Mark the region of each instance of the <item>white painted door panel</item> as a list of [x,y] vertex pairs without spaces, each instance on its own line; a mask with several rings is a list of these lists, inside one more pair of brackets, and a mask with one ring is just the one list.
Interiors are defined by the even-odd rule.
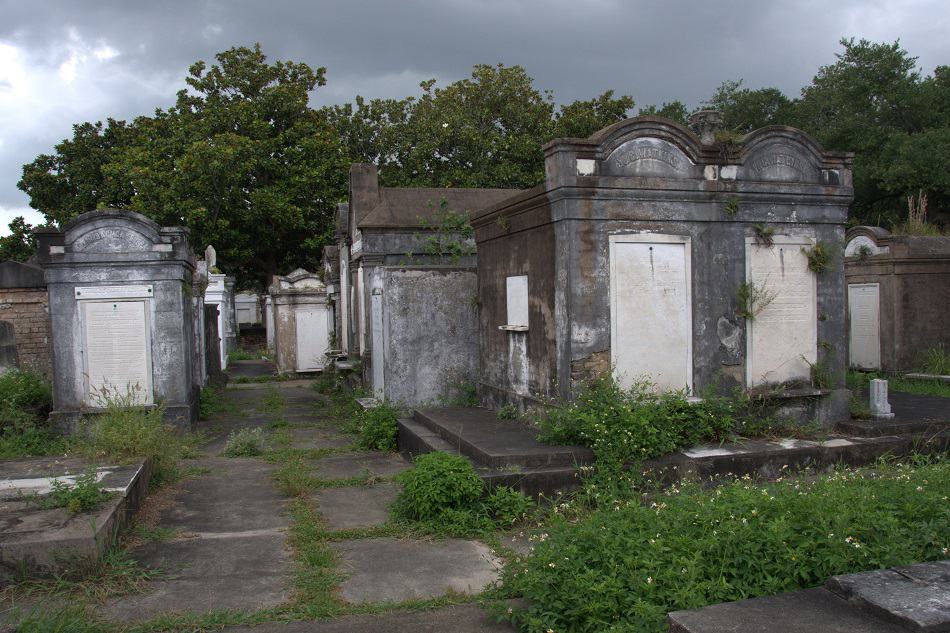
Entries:
[[147,300],[135,301],[85,301],[81,303],[84,328],[83,341],[85,384],[84,405],[97,407],[103,404],[96,394],[104,391],[126,395],[131,391],[135,396],[137,404],[152,404],[152,388],[148,325]]
[[298,308],[295,312],[297,357],[296,366],[298,372],[321,370],[324,366],[329,343],[327,313],[325,306],[316,306],[308,308]]
[[633,235],[629,236],[612,236],[610,248],[611,300],[611,357],[618,381],[626,387],[645,377],[655,383],[657,391],[692,390],[692,366],[691,349],[692,337],[690,275],[690,245],[687,237],[659,235]]
[[849,284],[848,289],[848,304],[850,327],[849,345],[851,366],[864,369],[881,369],[880,348],[880,314],[879,283],[870,284]]
[[772,299],[760,312],[748,321],[747,364],[747,383],[750,387],[762,384],[783,382],[810,378],[811,367],[817,360],[817,302],[815,274],[808,268],[807,258],[802,249],[811,247],[812,243],[805,238],[776,236],[771,247],[757,244],[753,238],[747,238],[746,255],[746,280]]

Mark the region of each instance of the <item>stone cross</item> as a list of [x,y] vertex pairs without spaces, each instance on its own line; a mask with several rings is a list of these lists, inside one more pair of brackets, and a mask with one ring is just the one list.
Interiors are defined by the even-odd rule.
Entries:
[[207,264],[209,271],[216,267],[216,252],[213,246],[209,244],[205,251],[205,260]]
[[872,416],[876,418],[893,418],[895,414],[892,413],[888,398],[888,381],[881,379],[872,379],[870,382],[870,407]]

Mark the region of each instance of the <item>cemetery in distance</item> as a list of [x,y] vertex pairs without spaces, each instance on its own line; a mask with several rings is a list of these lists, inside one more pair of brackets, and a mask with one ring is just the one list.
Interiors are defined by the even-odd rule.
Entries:
[[319,269],[282,270],[259,289],[229,274],[212,245],[194,244],[187,228],[163,226],[132,210],[100,209],[39,232],[30,262],[0,263],[0,392],[19,408],[0,457],[0,630],[151,631],[663,631],[697,633],[772,631],[950,631],[950,327],[950,237],[893,235],[880,227],[847,225],[854,192],[854,154],[828,151],[802,130],[772,125],[723,141],[721,113],[706,109],[684,125],[656,115],[624,119],[585,138],[559,138],[544,145],[544,182],[529,189],[381,187],[376,164],[354,164]]

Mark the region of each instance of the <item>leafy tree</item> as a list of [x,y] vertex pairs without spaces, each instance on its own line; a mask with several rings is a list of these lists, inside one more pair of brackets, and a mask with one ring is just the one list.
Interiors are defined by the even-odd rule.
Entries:
[[781,91],[775,88],[765,88],[754,90],[742,87],[743,79],[724,81],[709,100],[703,103],[703,107],[717,110],[723,115],[723,127],[742,133],[747,133],[753,130],[770,125],[783,123],[789,119],[791,102]]
[[652,105],[640,108],[638,115],[649,115],[665,117],[684,125],[688,124],[688,119],[691,113],[683,103],[677,100],[666,103],[659,107]]
[[17,216],[8,225],[10,233],[0,238],[0,261],[12,260],[24,262],[34,255],[36,246],[32,231],[35,227],[25,221],[22,216]]
[[30,196],[30,206],[42,212],[50,222],[62,224],[79,214],[93,210],[102,205],[122,205],[128,203],[128,198],[116,199],[110,198],[104,194],[105,178],[102,168],[108,164],[116,150],[128,143],[133,133],[127,123],[109,118],[104,126],[101,122],[77,124],[73,126],[73,138],[64,140],[55,147],[55,154],[42,154],[29,164],[23,166],[23,176],[17,186]]
[[382,183],[391,186],[529,187],[539,183],[543,177],[543,144],[553,138],[567,136],[584,137],[625,117],[634,104],[630,96],[615,97],[611,90],[593,99],[576,101],[556,109],[553,94],[535,89],[532,79],[521,66],[476,65],[470,77],[437,89],[434,79],[421,82],[422,95],[401,100],[356,98],[355,103],[324,108],[324,115],[339,132],[352,162],[368,161],[377,163]]
[[110,120],[107,128],[98,123],[76,126],[73,140],[58,144],[56,156],[42,156],[26,167],[20,185],[31,197],[31,205],[43,211],[49,219],[61,223],[76,214],[103,205],[128,207],[165,224],[187,225],[196,251],[214,243],[223,269],[260,286],[276,272],[298,266],[314,267],[328,238],[336,201],[345,196],[346,158],[338,136],[325,116],[308,106],[309,93],[325,83],[325,69],[292,62],[268,63],[259,46],[234,48],[219,54],[211,67],[200,61],[192,66],[186,79],[189,89],[179,91],[175,105],[150,117],[139,117],[130,125]]
[[587,101],[577,101],[561,107],[554,123],[554,136],[563,137],[586,138],[601,129],[628,117],[635,104],[633,98],[629,96],[614,97],[614,90],[608,90],[598,97]]
[[[937,164],[944,164],[949,153],[946,147],[947,133],[939,130],[950,127],[946,69],[939,69],[931,78],[922,78],[915,61],[898,43],[873,43],[866,40],[842,39],[843,50],[834,64],[820,68],[812,82],[802,90],[802,96],[795,108],[793,122],[811,133],[828,149],[855,151],[855,201],[851,211],[856,221],[886,224],[899,223],[906,212],[904,201],[908,193],[922,191],[939,195],[946,190],[940,173],[923,165],[921,151],[938,151],[930,157]],[[946,196],[938,204],[946,204]]]
[[422,82],[423,95],[412,103],[405,125],[400,126],[391,154],[385,158],[381,172],[387,184],[399,186],[526,187],[540,182],[543,172],[541,141],[546,139],[553,111],[553,98],[536,90],[524,69],[518,66],[475,65],[472,76],[438,89],[433,80]]

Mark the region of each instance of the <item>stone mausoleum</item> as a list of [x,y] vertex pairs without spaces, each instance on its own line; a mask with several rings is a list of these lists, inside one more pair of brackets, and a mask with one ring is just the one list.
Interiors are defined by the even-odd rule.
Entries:
[[[447,218],[465,217],[517,193],[517,189],[397,188],[380,186],[376,166],[356,163],[350,170],[349,203],[338,206],[337,231],[340,283],[337,293],[340,312],[339,335],[341,352],[361,360],[364,385],[378,398],[406,406],[434,402],[454,394],[460,384],[474,382],[478,373],[477,300],[476,255],[472,239],[449,231]],[[444,246],[449,242],[461,246],[451,257]]]
[[270,290],[273,313],[275,360],[279,373],[304,373],[324,370],[330,345],[331,314],[328,309],[326,287],[320,276],[302,269],[298,269],[285,276],[275,276]]
[[895,236],[880,227],[859,226],[849,229],[845,251],[848,300],[850,364],[855,368],[893,372],[917,370],[921,368],[924,353],[932,348],[950,351],[950,328],[947,324],[946,309],[950,302],[950,236]]
[[238,343],[238,327],[236,315],[235,292],[236,279],[222,273],[217,267],[216,254],[215,249],[209,245],[205,252],[205,262],[208,268],[208,282],[205,290],[204,301],[205,305],[214,306],[218,309],[218,317],[217,329],[219,341],[218,348],[221,369],[227,369],[229,352],[237,349]]
[[84,213],[61,229],[39,229],[37,261],[44,268],[49,294],[53,374],[53,419],[65,428],[74,428],[80,416],[103,408],[102,392],[129,397],[138,405],[163,405],[167,422],[189,429],[196,419],[200,378],[194,376],[194,308],[191,297],[195,258],[189,245],[187,228],[160,226],[144,216],[130,211],[105,210]]
[[[852,199],[852,154],[825,151],[805,133],[788,127],[767,127],[738,138],[716,133],[716,113],[706,112],[693,119],[701,135],[664,118],[643,116],[619,122],[585,139],[558,139],[545,145],[545,182],[480,212],[473,220],[478,250],[481,368],[480,390],[484,401],[497,407],[509,401],[523,405],[551,396],[571,397],[576,381],[612,371],[624,386],[646,377],[660,390],[682,390],[699,397],[709,388],[728,394],[738,387],[809,395],[811,416],[828,423],[847,416],[845,291],[842,250],[848,206]],[[813,366],[833,379],[819,390],[809,386]],[[811,269],[808,254],[825,264]]]

